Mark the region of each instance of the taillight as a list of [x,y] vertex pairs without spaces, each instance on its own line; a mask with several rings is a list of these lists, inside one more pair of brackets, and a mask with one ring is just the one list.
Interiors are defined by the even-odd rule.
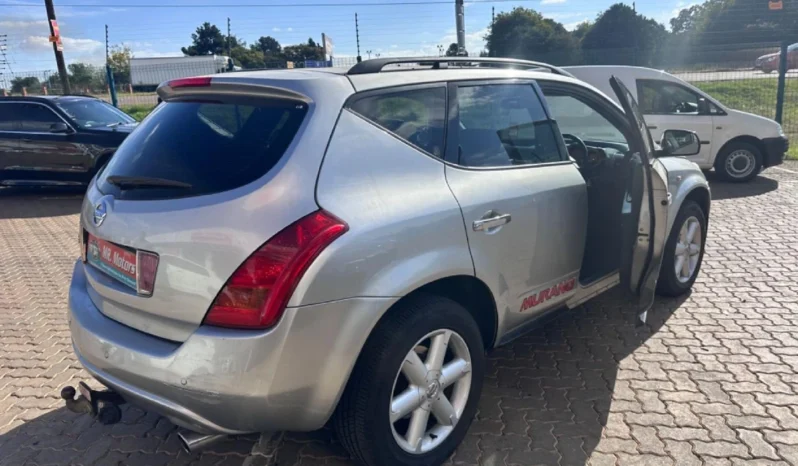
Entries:
[[167,85],[172,88],[197,87],[206,87],[210,86],[211,82],[211,77],[191,77],[187,78],[182,78],[169,81]]
[[347,231],[348,225],[325,211],[318,211],[304,217],[281,231],[264,244],[235,271],[214,301],[203,323],[210,325],[237,328],[266,328],[275,324],[282,315],[290,297],[299,281],[314,259],[333,241]]
[[159,256],[154,253],[143,251],[137,251],[136,266],[136,279],[137,293],[141,295],[148,296],[152,295],[154,287],[155,279],[159,261]]

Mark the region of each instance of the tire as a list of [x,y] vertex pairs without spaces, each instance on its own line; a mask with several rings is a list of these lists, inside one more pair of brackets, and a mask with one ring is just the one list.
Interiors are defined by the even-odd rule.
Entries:
[[[693,201],[686,201],[680,209],[674,222],[663,252],[663,259],[657,286],[657,291],[660,295],[672,297],[683,295],[691,289],[699,273],[704,254],[707,229],[707,223],[705,214],[699,205]],[[692,269],[689,278],[685,279],[686,274],[682,273],[681,278],[677,274],[676,268],[677,264],[676,248],[678,243],[686,238],[681,237],[683,228],[689,220],[691,224],[695,220],[700,228],[700,238],[696,240],[700,248],[695,256],[691,255],[688,264],[688,269]],[[694,267],[692,265],[693,256],[696,260]],[[682,263],[687,260],[683,258]]]
[[[399,304],[377,326],[368,339],[356,364],[345,391],[337,407],[333,424],[340,441],[354,458],[369,466],[426,466],[439,465],[448,459],[464,438],[476,412],[481,392],[484,370],[484,346],[479,328],[470,313],[459,304],[447,298],[428,295],[419,295]],[[406,390],[398,384],[411,380],[400,373],[405,358],[423,346],[423,340],[428,334],[441,330],[453,331],[448,349],[446,362],[458,348],[467,347],[471,362],[470,381],[465,371],[461,380],[443,390],[435,390],[437,380],[433,381],[422,396],[430,402],[442,393],[452,400],[450,406],[461,407],[462,413],[452,430],[438,436],[425,432],[418,445],[428,441],[432,445],[438,444],[426,452],[412,453],[405,449],[410,446],[400,429],[406,422],[408,433],[415,411],[391,423],[390,414],[396,393]],[[439,422],[437,416],[430,414],[429,418],[433,424]],[[432,344],[428,344],[428,353],[433,353]],[[463,396],[464,387],[468,388],[467,394]]]
[[[716,171],[724,180],[734,182],[745,182],[749,181],[758,175],[762,168],[762,155],[760,150],[753,144],[742,142],[734,142],[727,145],[718,156],[715,163],[715,167]],[[741,165],[747,161],[748,165]]]

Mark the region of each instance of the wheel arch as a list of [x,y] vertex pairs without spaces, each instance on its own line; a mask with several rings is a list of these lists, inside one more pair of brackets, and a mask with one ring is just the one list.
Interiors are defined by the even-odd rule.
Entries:
[[749,135],[740,135],[732,138],[725,142],[717,152],[713,165],[717,167],[720,159],[720,155],[725,153],[729,146],[735,143],[747,143],[753,145],[760,151],[760,155],[764,157],[766,152],[766,148],[762,140],[757,137]]

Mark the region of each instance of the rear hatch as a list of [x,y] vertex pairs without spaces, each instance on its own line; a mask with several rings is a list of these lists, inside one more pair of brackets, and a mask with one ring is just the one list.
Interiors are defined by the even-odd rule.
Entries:
[[[144,332],[174,341],[184,341],[201,323],[212,303],[234,271],[275,233],[319,208],[314,199],[315,183],[325,146],[316,141],[329,139],[337,115],[324,111],[313,97],[322,86],[294,80],[242,78],[237,79],[195,78],[178,80],[158,90],[164,100],[123,143],[87,193],[81,213],[88,292],[93,302],[106,316]],[[339,100],[339,109],[347,93],[334,100]]]

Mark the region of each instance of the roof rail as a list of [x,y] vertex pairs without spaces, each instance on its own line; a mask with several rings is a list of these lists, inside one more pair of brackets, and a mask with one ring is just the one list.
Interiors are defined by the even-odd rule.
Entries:
[[475,64],[482,67],[533,68],[544,68],[555,74],[571,77],[575,77],[571,73],[553,65],[541,62],[510,58],[476,57],[396,57],[392,58],[381,58],[366,60],[355,65],[348,70],[347,75],[380,73],[385,66],[393,64],[401,64],[416,63],[422,65],[429,65],[434,69],[443,69],[448,68],[450,64]]

